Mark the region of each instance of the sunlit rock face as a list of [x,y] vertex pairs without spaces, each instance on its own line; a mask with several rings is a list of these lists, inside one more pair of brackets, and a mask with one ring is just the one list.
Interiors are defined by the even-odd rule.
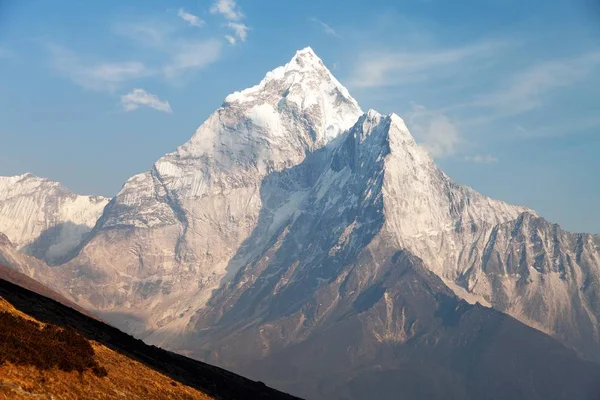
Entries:
[[20,251],[34,256],[52,264],[59,264],[80,244],[94,227],[109,199],[99,196],[87,196],[74,194],[59,183],[29,174],[7,177],[0,177],[0,230]]
[[228,95],[221,107],[206,120],[188,142],[156,162],[151,170],[130,178],[107,208],[88,243],[66,266],[77,278],[71,285],[72,295],[90,307],[106,311],[106,318],[111,320],[110,314],[116,314],[114,322],[124,326],[138,334],[168,326],[174,329],[183,328],[197,309],[202,307],[227,274],[226,268],[231,258],[256,227],[263,204],[260,185],[267,175],[301,164],[307,155],[321,148],[353,125],[362,113],[356,102],[333,76],[311,49],[298,51],[289,63],[268,73],[257,86]]

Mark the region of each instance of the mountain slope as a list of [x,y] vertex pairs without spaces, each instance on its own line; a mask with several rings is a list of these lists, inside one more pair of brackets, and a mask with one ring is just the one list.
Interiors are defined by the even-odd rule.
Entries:
[[529,213],[524,213],[515,220],[497,225],[471,246],[471,252],[463,264],[469,267],[456,278],[456,282],[472,293],[482,296],[498,309],[507,313],[534,327],[550,334],[577,350],[582,357],[600,361],[600,236],[566,232],[557,225]]
[[208,334],[201,328],[197,334],[206,340],[203,344],[196,342],[192,347],[201,349],[195,354],[254,378],[264,380],[275,387],[312,399],[349,399],[392,398],[399,395],[403,399],[441,398],[451,399],[596,399],[600,394],[600,366],[578,359],[576,354],[549,337],[497,311],[478,305],[473,306],[457,298],[439,278],[425,268],[419,260],[406,251],[391,252],[383,240],[375,238],[343,275],[335,280],[323,283],[296,311],[290,308],[279,314],[270,309],[259,318],[239,320],[234,329],[229,329],[226,317],[220,320],[225,326],[213,322]]
[[4,280],[0,279],[0,350],[0,393],[13,398],[49,397],[56,398],[111,398],[118,397],[148,399],[178,398],[185,399],[243,399],[247,398],[276,399],[293,399],[294,397],[270,389],[263,385],[211,366],[149,346],[97,320],[84,315],[59,303]]
[[27,276],[42,284],[59,292],[63,292],[64,284],[68,278],[63,275],[63,270],[59,268],[51,268],[44,262],[34,257],[22,253],[18,249],[4,234],[0,232],[0,264],[10,267],[13,271]]
[[51,264],[58,264],[62,262],[67,254],[77,247],[85,236],[91,231],[109,200],[100,196],[86,196],[76,195],[56,182],[29,174],[11,177],[0,177],[0,229],[20,251],[41,259]]
[[[410,254],[420,249],[417,239],[402,233],[430,219],[467,222],[474,238],[499,221],[519,216],[522,209],[491,200],[451,182],[413,142],[402,121],[395,115],[385,117],[370,111],[347,133],[318,152],[312,153],[302,165],[274,174],[273,182],[288,181],[287,192],[281,189],[277,203],[267,197],[256,233],[249,237],[231,263],[245,265],[213,295],[207,307],[199,309],[191,332],[179,341],[168,342],[182,352],[223,365],[310,398],[367,398],[376,390],[384,398],[400,390],[409,398],[490,398],[590,398],[600,395],[596,365],[585,363],[554,340],[492,309],[459,301],[429,266]],[[428,194],[426,207],[436,207],[429,213],[407,213],[422,194]],[[295,196],[297,207],[283,219],[279,216]],[[442,233],[447,241],[464,228],[457,226]],[[148,339],[160,343],[167,336],[159,331]],[[264,179],[262,192],[269,195],[270,177]],[[574,373],[564,376],[563,365],[572,365]],[[425,384],[433,372],[437,386]],[[457,241],[443,246],[459,246],[463,242]],[[430,196],[439,190],[445,195],[438,197]],[[436,187],[425,192],[420,186]],[[291,361],[292,369],[282,368]]]
[[[205,121],[190,140],[174,152],[158,160],[150,171],[131,178],[108,206],[90,238],[72,261],[64,267],[76,278],[71,284],[73,296],[88,307],[105,311],[104,317],[141,336],[148,329],[154,330],[169,324],[184,326],[196,309],[203,306],[213,290],[219,285],[229,260],[239,246],[254,229],[261,208],[260,185],[266,175],[301,163],[307,154],[316,150],[354,124],[361,112],[355,101],[325,67],[311,49],[298,51],[289,63],[270,72],[257,86],[228,96],[222,106]],[[90,293],[90,281],[95,291]]]

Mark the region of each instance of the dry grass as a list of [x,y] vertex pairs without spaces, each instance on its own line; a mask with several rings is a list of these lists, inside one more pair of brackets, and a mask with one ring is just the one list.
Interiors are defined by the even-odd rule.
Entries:
[[[74,364],[75,368],[68,367],[60,369],[60,365],[47,365],[43,361],[40,368],[40,360],[47,360],[45,356],[27,354],[22,352],[12,361],[5,358],[0,368],[0,399],[30,399],[34,398],[49,399],[112,399],[116,398],[131,399],[210,399],[210,397],[192,388],[175,382],[170,378],[142,364],[93,341],[88,341],[80,336],[73,336],[71,331],[67,336],[70,342],[75,342],[75,349],[92,358],[95,363],[105,369],[108,375],[95,373],[92,367],[81,368],[91,359],[87,358],[76,360]],[[13,318],[22,319],[16,324],[21,324],[28,329],[33,326],[41,333],[51,333],[50,338],[55,338],[58,327],[48,324],[34,323],[33,319],[15,309],[4,300],[0,298],[0,313],[8,314]],[[35,346],[20,349],[26,352],[35,350]],[[0,326],[1,334],[7,334],[7,328]],[[58,355],[50,360],[61,360],[62,355]],[[22,362],[26,359],[34,362]],[[73,347],[66,350],[73,351]]]

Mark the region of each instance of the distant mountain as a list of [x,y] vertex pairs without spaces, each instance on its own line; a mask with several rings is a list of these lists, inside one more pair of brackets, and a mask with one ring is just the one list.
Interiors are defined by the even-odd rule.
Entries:
[[0,232],[4,233],[17,248],[27,254],[32,255],[51,264],[58,264],[64,261],[65,256],[75,249],[86,235],[91,231],[109,200],[100,196],[86,196],[76,195],[56,182],[29,174],[7,177],[0,177]]
[[[230,95],[185,144],[158,160],[149,171],[130,178],[104,210],[94,227],[61,261],[66,261],[49,272],[48,285],[122,329],[144,340],[254,376],[278,387],[315,398],[371,398],[373,393],[389,396],[404,387],[407,398],[439,397],[445,392],[456,398],[597,399],[597,364],[586,363],[544,333],[575,349],[580,357],[600,362],[600,241],[598,236],[566,232],[541,218],[535,211],[489,198],[450,179],[415,141],[402,119],[394,114],[384,116],[372,110],[365,113],[309,47],[296,53],[290,62],[268,73],[257,86]],[[25,223],[22,215],[13,224]]]
[[65,280],[63,276],[62,269],[54,268],[49,267],[45,262],[32,256],[26,255],[19,251],[17,247],[4,234],[0,232],[0,264],[10,267],[13,271],[27,276],[42,284],[52,288],[58,292],[62,292],[63,286]]
[[64,305],[7,281],[0,274],[0,397],[13,398],[93,398],[202,399],[294,399],[294,397],[268,388],[263,384],[251,381],[223,370],[147,345],[101,322]]
[[71,308],[81,313],[91,317],[96,318],[86,310],[59,293],[47,286],[14,269],[1,264],[0,265],[0,279],[21,287],[35,293],[53,300],[63,305]]

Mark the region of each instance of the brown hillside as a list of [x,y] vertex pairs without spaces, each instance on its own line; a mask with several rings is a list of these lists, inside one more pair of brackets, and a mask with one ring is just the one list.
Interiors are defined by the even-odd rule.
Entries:
[[51,399],[212,399],[294,399],[294,397],[269,388],[260,382],[255,382],[221,369],[146,344],[98,320],[83,314],[68,306],[0,278],[0,399],[29,399],[34,398]]

